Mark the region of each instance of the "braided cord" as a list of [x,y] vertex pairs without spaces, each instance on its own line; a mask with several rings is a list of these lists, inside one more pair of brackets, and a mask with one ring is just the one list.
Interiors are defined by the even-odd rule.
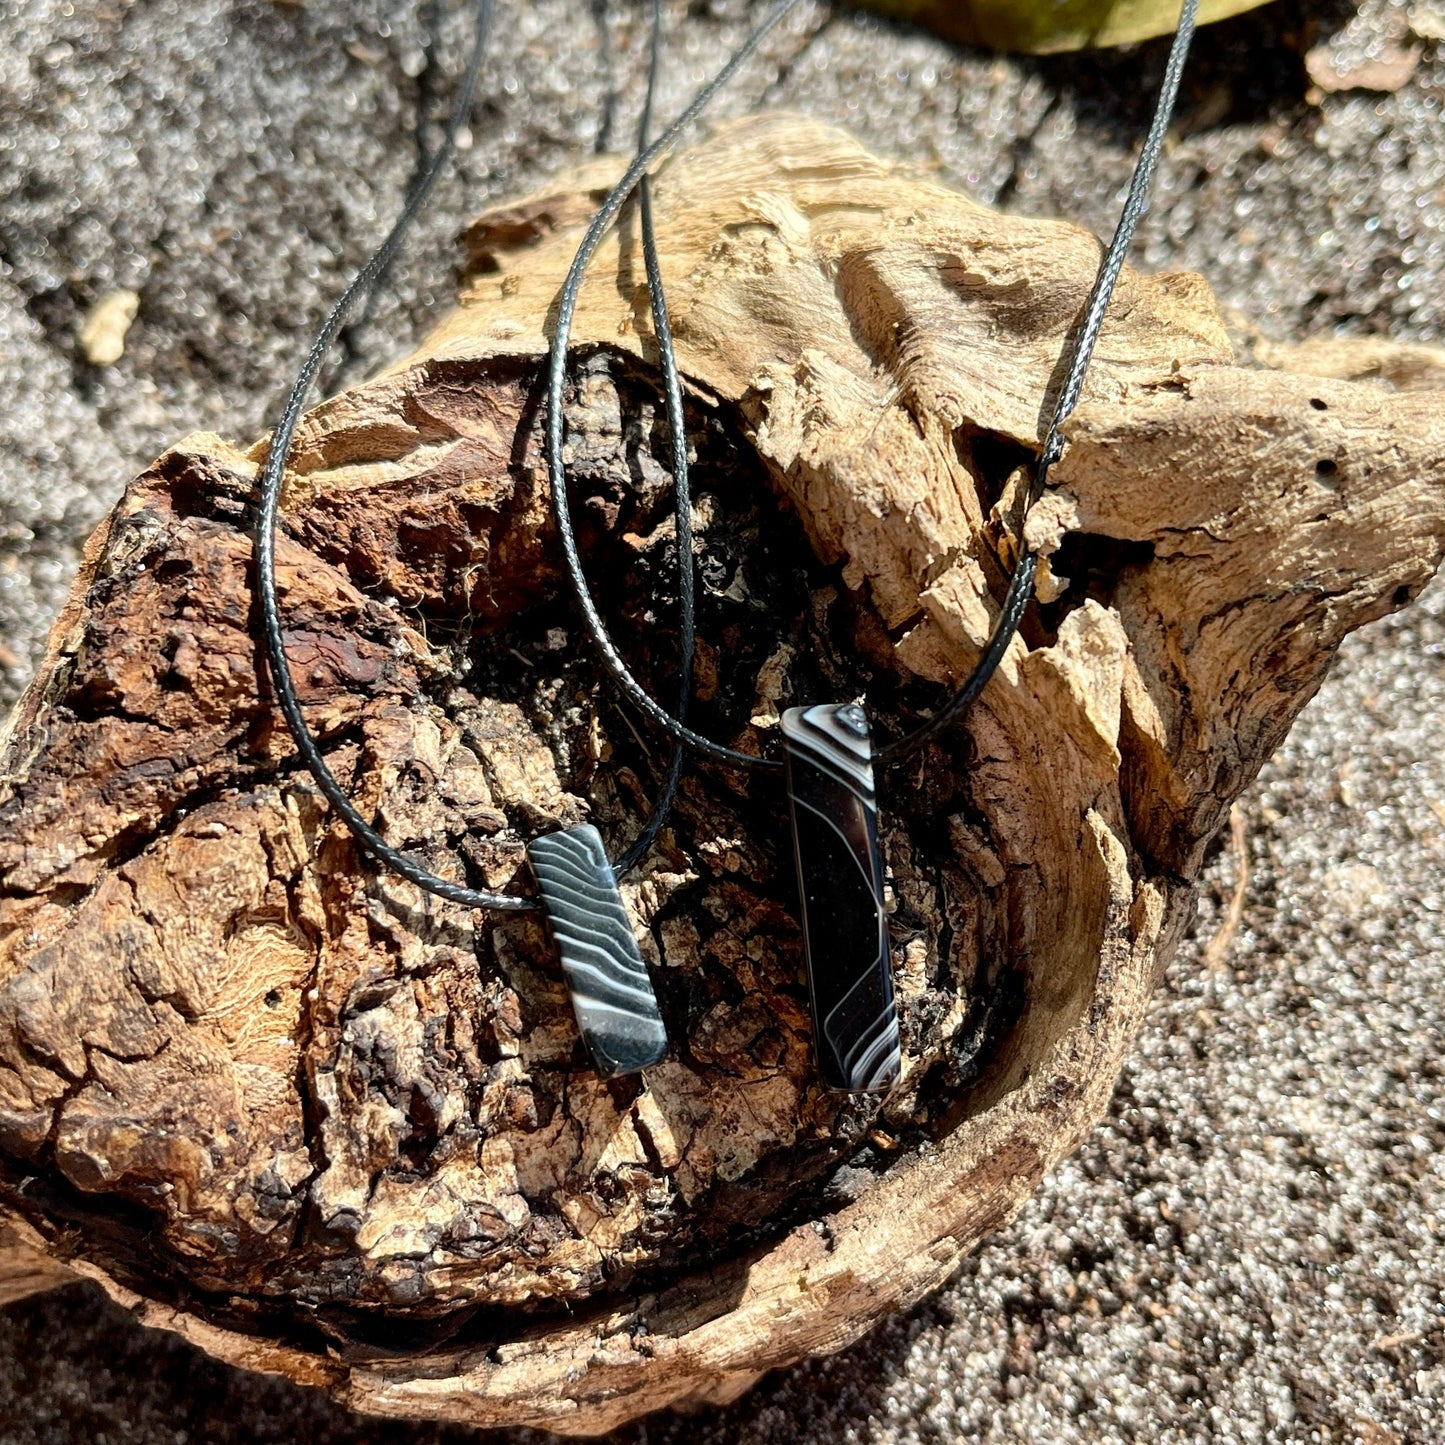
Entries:
[[[492,18],[493,0],[477,0],[475,36],[455,105],[439,146],[429,159],[387,236],[350,283],[323,324],[294,383],[262,468],[255,533],[256,578],[263,640],[278,704],[300,755],[324,795],[371,859],[428,892],[466,907],[521,911],[538,907],[531,899],[469,888],[435,874],[408,855],[390,846],[356,809],[329,768],[304,718],[285,648],[276,590],[275,543],[281,486],[305,402],[329,350],[358,298],[376,289],[391,267],[406,233],[453,153],[457,137],[471,111]],[[644,176],[641,203],[644,249],[653,318],[663,359],[667,415],[673,450],[681,623],[679,715],[685,715],[692,684],[695,634],[691,507],[683,406],[658,259],[649,190]],[[674,802],[684,757],[684,744],[677,740],[662,789],[642,830],[616,866],[619,873],[634,867],[649,850]],[[638,150],[646,152],[659,69],[663,18],[661,0],[654,0],[649,76]],[[714,91],[747,55],[743,52],[714,84]]]
[[[566,478],[564,396],[567,378],[568,343],[583,279],[603,236],[655,161],[673,148],[678,139],[800,0],[781,0],[749,35],[715,77],[703,87],[673,124],[642,149],[600,207],[584,235],[559,295],[549,366],[546,406],[546,451],[553,504],[565,563],[587,630],[601,658],[629,701],[677,741],[685,743],[708,757],[740,767],[782,768],[780,763],[734,750],[704,737],[671,714],[641,686],[618,651],[600,615],[583,570],[571,512]],[[670,327],[656,322],[660,289],[653,289],[655,249],[645,243],[655,327],[664,357],[664,375],[676,371]],[[686,441],[679,428],[673,432],[674,454],[685,453]],[[691,551],[682,553],[682,533],[678,537],[680,562],[686,571],[691,569]],[[644,200],[643,232],[647,236],[651,211],[650,198]]]
[[[675,502],[675,541],[678,565],[680,661],[677,718],[685,720],[691,696],[695,653],[695,606],[690,478],[683,401],[657,248],[649,179],[644,173],[639,188],[639,217],[652,320],[662,362],[664,397],[671,443]],[[686,744],[675,738],[663,788],[644,828],[617,864],[619,871],[627,871],[648,852],[674,802],[685,757]],[[649,74],[638,138],[639,152],[647,148],[660,65],[663,27],[663,0],[653,0]]]
[[[1043,493],[1050,470],[1064,452],[1063,426],[1077,405],[1112,295],[1143,213],[1175,105],[1196,23],[1198,0],[1184,0],[1150,128],[1134,170],[1126,200],[1112,240],[1102,260],[1084,310],[1084,318],[1073,338],[1065,379],[1053,407],[1035,474],[1025,498],[1024,515]],[[1038,560],[1021,535],[1019,555],[994,627],[983,653],[963,685],[937,713],[911,733],[878,750],[877,758],[883,765],[900,760],[952,726],[983,691],[1001,663],[1020,626],[1032,595]]]
[[[671,332],[658,308],[660,286],[654,284],[655,248],[645,174],[655,159],[671,147],[684,126],[690,124],[773,27],[799,2],[783,0],[748,38],[723,71],[698,94],[677,122],[637,157],[596,214],[579,247],[559,297],[547,396],[547,443],[549,474],[565,561],[588,631],[601,657],[628,698],[671,737],[713,759],[742,768],[778,770],[780,762],[732,750],[698,734],[646,693],[618,652],[596,608],[581,565],[567,496],[562,408],[568,338],[583,278],[598,245],[633,190],[642,183],[642,231],[665,386],[677,384]],[[1103,257],[1068,353],[1068,367],[1051,413],[1035,474],[1025,498],[1025,513],[1038,500],[1064,447],[1063,426],[1077,405],[1117,281],[1144,211],[1178,94],[1197,19],[1198,0],[1183,0],[1160,94],[1112,240]],[[1021,539],[1019,555],[986,648],[968,677],[943,707],[915,730],[876,751],[875,758],[881,765],[898,761],[952,726],[983,691],[1001,663],[1019,629],[1033,593],[1039,557]],[[674,429],[674,452],[685,451]]]
[[275,567],[276,529],[281,487],[306,399],[328,352],[356,300],[373,287],[390,266],[404,238],[453,153],[459,131],[470,115],[492,20],[492,0],[477,0],[474,38],[457,99],[442,138],[388,234],[345,289],[321,327],[298,374],[272,438],[259,481],[259,499],[255,527],[255,567],[262,636],[277,701],[300,756],[323,794],[371,858],[428,892],[464,906],[519,911],[537,906],[526,898],[472,889],[433,873],[411,857],[390,846],[353,805],[329,767],[305,721],[286,652],[277,598]]
[[[467,887],[433,873],[409,855],[389,845],[355,807],[331,771],[304,718],[285,646],[277,596],[275,552],[280,492],[301,414],[324,360],[358,298],[376,289],[390,268],[408,231],[454,152],[458,134],[471,113],[492,19],[493,0],[476,0],[473,42],[457,98],[443,136],[406,198],[396,222],[336,302],[317,335],[293,385],[261,473],[255,529],[256,582],[262,638],[278,705],[300,756],[325,797],[372,860],[432,894],[465,907],[513,911],[533,910],[537,905],[531,899]],[[618,865],[621,872],[635,865],[651,845],[674,800],[682,759],[679,743],[663,789],[641,834]],[[684,595],[683,703],[690,689],[692,665],[691,574],[688,570]],[[686,540],[690,559],[690,510],[685,476],[679,487],[679,546]],[[656,80],[661,13],[655,17],[654,52],[648,92],[648,113]],[[669,400],[669,418],[685,459],[679,392],[675,417]]]

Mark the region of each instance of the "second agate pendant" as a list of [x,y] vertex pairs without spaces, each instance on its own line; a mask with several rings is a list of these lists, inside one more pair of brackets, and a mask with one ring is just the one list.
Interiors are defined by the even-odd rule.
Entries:
[[581,1036],[596,1069],[603,1079],[633,1073],[659,1062],[666,1053],[666,1036],[653,988],[598,829],[588,824],[537,837],[528,846],[528,854],[554,941],[558,949]]
[[886,1091],[900,1076],[900,1046],[884,908],[882,859],[877,836],[877,812],[867,716],[857,704],[788,708],[781,721],[818,1068],[826,1087],[850,1091]]

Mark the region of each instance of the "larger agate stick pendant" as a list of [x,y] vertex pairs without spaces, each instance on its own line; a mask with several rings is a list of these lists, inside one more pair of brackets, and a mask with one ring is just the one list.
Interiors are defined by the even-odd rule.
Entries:
[[788,709],[781,718],[818,1070],[827,1088],[852,1091],[875,1091],[890,1088],[900,1072],[900,1048],[884,910],[882,861],[877,836],[877,815],[869,731],[863,708],[852,704]]
[[540,889],[543,906],[558,949],[581,1036],[598,1073],[605,1079],[636,1072],[660,1061],[665,1055],[666,1037],[656,998],[601,838],[595,826],[585,825],[541,836],[528,844],[528,856]]

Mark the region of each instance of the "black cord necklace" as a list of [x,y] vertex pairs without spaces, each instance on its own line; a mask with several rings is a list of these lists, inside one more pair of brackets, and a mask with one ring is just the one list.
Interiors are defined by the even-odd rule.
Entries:
[[[616,876],[635,866],[651,847],[674,802],[685,746],[675,741],[666,778],[645,825],[613,869],[595,826],[583,825],[533,839],[527,852],[564,969],[581,1034],[599,1073],[609,1076],[632,1072],[659,1061],[665,1052],[665,1034],[655,995],[617,887]],[[356,301],[377,286],[394,260],[403,239],[453,153],[459,131],[470,115],[492,20],[493,0],[476,0],[473,44],[448,124],[388,234],[351,281],[322,325],[294,382],[260,474],[254,542],[259,623],[276,699],[299,753],[323,794],[372,860],[432,894],[466,907],[513,912],[536,909],[539,903],[523,896],[474,889],[440,876],[387,843],[354,806],[331,771],[304,718],[285,649],[275,573],[276,530],[282,484],[305,403],[326,356]],[[667,337],[664,388],[676,477],[675,497],[681,607],[678,719],[686,715],[693,669],[693,597],[691,507],[681,390],[674,367],[661,279],[653,265],[649,271],[654,323],[660,337]],[[645,152],[656,85],[662,18],[660,0],[654,0],[651,60],[639,145]],[[650,198],[643,187],[643,215],[650,223]]]
[[[661,44],[661,0],[653,0],[651,61],[637,156],[589,226],[561,293],[548,378],[546,435],[549,473],[565,560],[589,635],[624,693],[674,740],[665,784],[641,832],[613,869],[596,828],[586,825],[533,839],[527,853],[562,961],[583,1039],[604,1076],[634,1071],[661,1059],[666,1043],[656,1000],[616,886],[616,874],[633,866],[651,846],[675,798],[685,747],[738,767],[787,772],[820,1071],[829,1086],[854,1090],[887,1088],[898,1075],[899,1047],[883,909],[883,868],[878,842],[872,766],[899,760],[950,726],[980,694],[1008,650],[1031,596],[1037,558],[1023,546],[986,650],[961,689],[936,713],[905,736],[874,752],[866,714],[857,703],[789,709],[783,719],[783,761],[738,752],[699,735],[686,724],[695,631],[690,495],[681,391],[660,271],[647,173],[799,0],[781,0],[681,114],[656,140],[648,141]],[[672,445],[679,572],[680,697],[672,713],[642,689],[609,637],[582,572],[565,486],[562,404],[569,333],[585,269],[604,234],[634,191],[639,194],[642,242]],[[438,875],[388,844],[355,808],[332,773],[304,719],[285,650],[276,590],[275,537],[281,486],[306,398],[354,303],[378,286],[455,147],[456,136],[471,110],[492,16],[492,0],[476,0],[474,41],[449,124],[387,236],[347,287],[322,326],[293,385],[261,473],[255,539],[259,625],[278,703],[303,762],[368,856],[426,891],[463,906],[516,912],[538,907],[531,898],[470,888]],[[1197,0],[1185,1],[1157,110],[1113,242],[1105,255],[1071,349],[1068,372],[1052,415],[1024,510],[1038,498],[1062,449],[1061,428],[1077,401],[1108,302],[1142,211],[1192,35]]]
[[[957,722],[990,681],[1016,635],[1033,591],[1038,557],[1021,537],[1017,561],[986,648],[966,681],[937,712],[910,731],[875,751],[866,712],[857,702],[788,709],[782,717],[783,761],[737,752],[696,733],[646,692],[615,647],[592,598],[579,554],[567,496],[563,407],[569,333],[585,272],[605,232],[654,162],[664,154],[757,44],[798,2],[782,0],[718,76],[656,142],[643,148],[597,213],[581,242],[559,298],[547,393],[547,449],[550,485],[566,565],[589,636],[624,693],[676,742],[718,762],[746,769],[786,770],[817,1058],[825,1085],[850,1091],[887,1089],[900,1070],[899,1035],[884,914],[883,865],[878,841],[874,765],[898,762]],[[1111,244],[1104,255],[1068,353],[1068,364],[1024,501],[1024,514],[1038,500],[1064,447],[1063,426],[1077,405],[1108,306],[1143,211],[1177,96],[1196,21],[1197,0],[1184,0],[1156,107]],[[641,221],[643,249],[657,316],[656,249],[650,205],[644,188]],[[671,335],[657,327],[665,375],[676,381]],[[692,564],[679,535],[679,562],[685,574]]]

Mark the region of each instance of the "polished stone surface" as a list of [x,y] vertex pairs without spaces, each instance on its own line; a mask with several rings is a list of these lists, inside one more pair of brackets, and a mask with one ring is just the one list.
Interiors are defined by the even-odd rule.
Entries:
[[819,1074],[828,1087],[852,1091],[886,1090],[898,1078],[899,1037],[883,901],[882,861],[878,843],[871,746],[866,715],[857,704],[789,708],[781,719]]
[[581,1035],[599,1075],[608,1078],[633,1073],[660,1061],[666,1053],[666,1036],[653,989],[601,838],[595,826],[585,825],[536,838],[527,850],[567,981]]

